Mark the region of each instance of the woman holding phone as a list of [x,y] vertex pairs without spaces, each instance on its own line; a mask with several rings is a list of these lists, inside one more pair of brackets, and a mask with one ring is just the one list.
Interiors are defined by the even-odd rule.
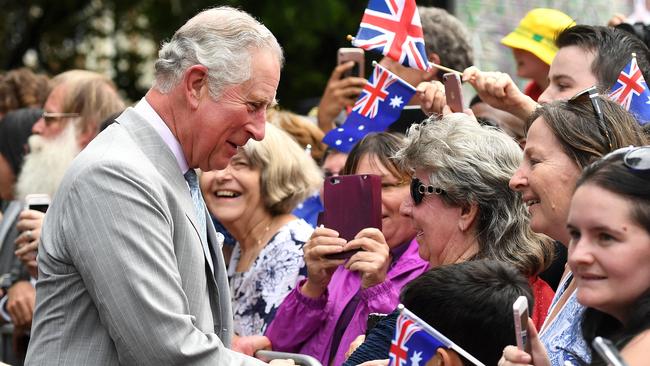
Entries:
[[[570,238],[568,263],[573,273],[576,284],[576,299],[586,308],[582,321],[583,336],[589,345],[598,336],[609,338],[617,348],[624,348],[620,355],[631,365],[647,365],[647,351],[650,341],[647,331],[649,325],[650,279],[650,189],[650,146],[623,148],[615,151],[586,168],[577,182],[577,186],[571,202],[567,225]],[[532,355],[536,365],[548,365],[549,361],[536,333],[531,338],[533,347]],[[507,347],[504,355],[510,362],[530,363],[530,356],[511,347]],[[592,365],[607,364],[596,353],[592,352]]]
[[[351,341],[366,330],[366,321],[370,313],[386,313],[393,310],[398,302],[399,291],[404,285],[427,269],[429,265],[418,257],[418,248],[414,238],[415,232],[408,219],[399,214],[399,205],[409,194],[410,173],[396,164],[392,157],[404,144],[403,136],[387,133],[369,134],[353,148],[348,157],[342,174],[373,174],[381,176],[382,188],[382,230],[367,228],[360,231],[350,243],[339,237],[336,231],[323,227],[316,229],[304,247],[308,276],[285,299],[266,333],[272,344],[273,350],[306,354],[315,357],[324,365],[340,365]],[[363,249],[347,259],[328,259],[326,255],[340,252],[344,250]]]
[[[552,255],[552,242],[530,230],[528,217],[521,196],[509,189],[508,182],[523,157],[517,142],[494,127],[482,126],[466,114],[454,113],[438,119],[433,118],[410,128],[408,134],[408,143],[397,155],[401,165],[411,168],[414,173],[410,195],[401,205],[401,213],[415,225],[420,257],[427,261],[432,269],[438,266],[482,259],[491,259],[511,264],[529,280],[535,299],[535,305],[531,312],[532,317],[541,325],[553,295],[549,286],[537,276],[550,262]],[[370,360],[387,359],[396,324],[397,312],[393,312],[370,333],[364,343],[350,356],[344,365],[356,365]]]

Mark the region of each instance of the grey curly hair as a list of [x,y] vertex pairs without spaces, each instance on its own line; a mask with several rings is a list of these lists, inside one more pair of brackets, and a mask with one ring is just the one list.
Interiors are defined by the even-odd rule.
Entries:
[[417,7],[420,17],[423,30],[426,50],[427,55],[434,53],[438,54],[441,64],[456,70],[463,70],[472,65],[473,65],[473,51],[468,33],[462,22],[442,8],[428,7]]
[[495,259],[513,264],[523,273],[530,276],[538,273],[545,269],[552,260],[553,248],[551,240],[535,233],[530,228],[528,215],[520,195],[509,188],[509,180],[518,167],[522,157],[522,152],[518,145],[512,138],[495,128],[487,126],[481,126],[465,114],[450,114],[436,121],[433,117],[418,125],[414,125],[408,130],[407,146],[399,151],[396,157],[400,163],[411,168],[428,172],[431,184],[445,190],[445,194],[439,196],[445,204],[456,207],[474,204],[478,205],[477,238],[479,249],[474,259]]
[[199,64],[208,67],[209,79],[208,86],[211,96],[217,99],[225,87],[243,83],[249,79],[252,59],[251,55],[254,51],[263,49],[271,51],[282,65],[284,61],[282,50],[273,34],[264,26],[247,13],[227,6],[222,6],[206,10],[193,17],[177,31],[169,42],[163,44],[159,53],[159,57],[155,64],[155,82],[154,87],[162,93],[166,93],[179,83],[184,71],[190,66]]

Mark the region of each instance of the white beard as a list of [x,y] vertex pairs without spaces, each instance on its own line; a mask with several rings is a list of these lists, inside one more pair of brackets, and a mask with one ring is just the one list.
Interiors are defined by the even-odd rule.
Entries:
[[69,123],[59,136],[52,139],[45,138],[39,135],[31,135],[28,141],[30,149],[30,153],[26,155],[23,167],[16,183],[16,198],[23,200],[27,194],[45,193],[53,197],[68,167],[81,150],[78,145],[76,133],[76,129],[74,123]]

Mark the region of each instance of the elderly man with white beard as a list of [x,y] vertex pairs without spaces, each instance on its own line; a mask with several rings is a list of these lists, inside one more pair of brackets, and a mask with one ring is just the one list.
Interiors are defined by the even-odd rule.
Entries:
[[[29,143],[30,152],[25,158],[24,164],[16,185],[17,198],[22,200],[27,194],[38,193],[46,193],[53,197],[65,171],[76,156],[98,133],[100,124],[108,117],[123,110],[125,106],[114,85],[108,78],[97,73],[83,70],[72,70],[60,74],[52,80],[53,87],[44,106],[44,114],[33,127]],[[9,273],[2,277],[0,285],[5,296],[0,302],[0,312],[7,321],[11,321],[17,330],[28,329],[31,324],[35,300],[35,292],[30,279],[36,279],[37,271],[35,258],[44,214],[31,210],[25,210],[18,216],[16,225],[20,234],[15,238],[0,238],[7,245],[16,245],[18,250],[16,263]]]

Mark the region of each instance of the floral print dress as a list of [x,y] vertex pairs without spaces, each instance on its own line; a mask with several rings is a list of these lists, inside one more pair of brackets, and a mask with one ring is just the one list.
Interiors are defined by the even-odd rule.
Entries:
[[[553,320],[547,320],[540,334],[540,340],[546,349],[552,366],[578,366],[589,365],[591,358],[590,350],[586,342],[582,336],[581,327],[581,319],[586,308],[578,302],[575,290],[559,311]],[[570,271],[560,283],[548,313],[552,313],[560,298],[566,290],[573,278],[573,274]]]
[[262,335],[273,318],[277,309],[284,299],[300,280],[306,277],[306,267],[303,254],[303,246],[309,238],[314,230],[308,223],[301,219],[297,219],[290,222],[281,227],[259,254],[249,270],[245,272],[235,272],[241,254],[239,243],[236,244],[229,264],[228,270],[234,321],[234,333],[240,336]]

